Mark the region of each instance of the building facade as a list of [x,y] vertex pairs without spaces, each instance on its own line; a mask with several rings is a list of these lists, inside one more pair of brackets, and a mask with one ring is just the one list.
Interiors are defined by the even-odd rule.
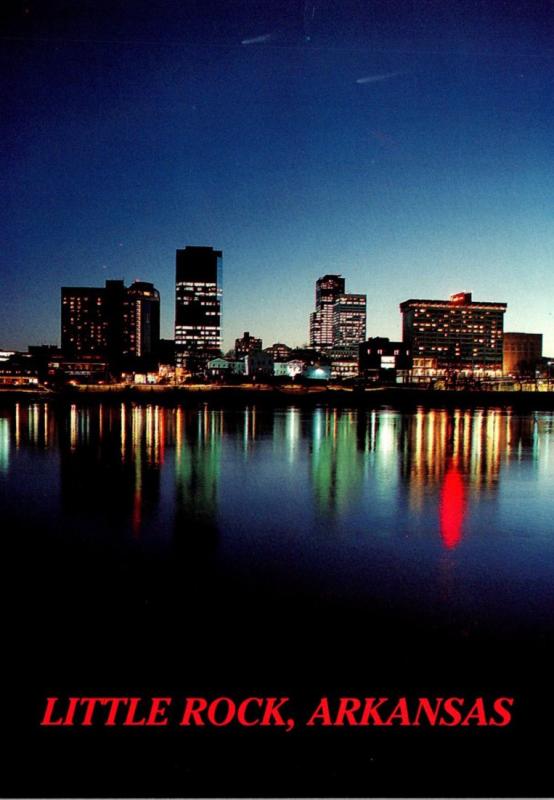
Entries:
[[235,358],[241,358],[250,353],[262,350],[262,339],[251,336],[249,332],[245,331],[242,337],[235,340]]
[[108,320],[106,315],[105,288],[77,287],[61,287],[61,345],[63,353],[66,357],[78,357],[82,355],[97,355],[102,356],[106,353],[108,345]]
[[152,283],[136,281],[126,290],[125,304],[124,349],[127,356],[139,359],[148,357],[158,353],[160,337],[160,295]]
[[503,319],[508,304],[491,302],[473,302],[471,293],[462,292],[451,296],[449,300],[410,299],[400,304],[400,308],[403,318],[403,342],[410,348],[415,368],[423,365],[427,373],[445,373],[456,371],[478,376],[499,377],[502,373],[503,351]]
[[107,280],[104,287],[61,287],[61,344],[63,355],[67,358],[96,357],[107,360],[112,366],[121,366],[125,361],[155,357],[159,340],[160,318],[160,296],[153,284],[136,281],[128,289],[122,280]]
[[360,294],[342,294],[336,301],[333,307],[333,347],[350,348],[353,355],[357,358],[359,345],[366,339],[366,306],[367,302],[366,295]]
[[244,356],[245,370],[245,374],[252,377],[270,376],[273,375],[273,367],[274,363],[273,359],[267,352],[259,351],[251,351]]
[[310,314],[309,338],[310,346],[319,351],[332,347],[334,343],[333,312],[334,306],[337,300],[345,291],[345,279],[338,275],[329,275],[317,279],[315,289],[315,311]]
[[341,352],[340,348],[335,348],[332,353],[330,367],[330,377],[335,380],[343,380],[356,378],[359,374],[359,362],[358,357],[353,355],[350,349],[346,352]]
[[263,351],[268,354],[276,361],[286,361],[290,359],[292,352],[292,348],[283,343],[275,343],[267,348]]
[[280,361],[274,362],[273,369],[273,373],[276,377],[283,378],[281,377],[292,378],[301,375],[304,369],[305,365],[303,361],[293,359],[288,361]]
[[391,341],[386,337],[374,337],[359,345],[359,368],[360,376],[369,381],[378,381],[388,383],[397,382],[400,378],[404,379],[408,377],[408,373],[411,367],[411,354],[410,347],[403,342]]
[[538,334],[517,332],[504,332],[503,360],[503,371],[505,375],[530,375],[534,376],[536,370],[540,364],[542,359],[542,334]]
[[217,357],[221,351],[221,346],[222,252],[209,247],[188,247],[176,251],[176,299],[175,322],[175,349],[177,366],[195,371],[203,369],[209,360]]
[[212,377],[223,379],[230,377],[228,376],[245,375],[245,364],[244,359],[233,359],[221,357],[217,357],[207,362],[207,368],[208,374]]

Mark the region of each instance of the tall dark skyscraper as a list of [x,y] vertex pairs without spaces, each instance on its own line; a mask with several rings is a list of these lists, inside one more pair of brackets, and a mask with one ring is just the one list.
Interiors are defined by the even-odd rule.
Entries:
[[176,292],[175,335],[176,365],[194,371],[205,366],[208,360],[218,355],[221,350],[221,289],[222,252],[209,247],[188,246],[176,251]]
[[136,281],[127,289],[122,280],[108,280],[104,287],[61,287],[61,343],[64,356],[74,358],[85,356],[97,356],[107,359],[115,366],[139,366],[140,359],[155,355],[159,341],[160,315],[159,309],[160,301],[159,294],[152,284]]
[[309,338],[310,346],[317,350],[324,350],[333,346],[334,342],[333,315],[334,304],[345,291],[345,279],[338,275],[326,275],[316,280],[315,297],[315,312],[310,313],[310,325]]

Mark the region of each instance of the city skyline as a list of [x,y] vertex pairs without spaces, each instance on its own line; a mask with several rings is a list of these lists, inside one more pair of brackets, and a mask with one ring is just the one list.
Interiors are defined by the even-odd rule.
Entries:
[[367,294],[367,336],[401,337],[400,303],[411,297],[439,298],[470,290],[478,300],[507,302],[505,330],[544,334],[544,353],[554,352],[554,327],[549,298],[554,289],[551,272],[554,238],[550,217],[551,134],[554,112],[551,102],[554,12],[546,1],[511,9],[499,2],[457,4],[454,10],[432,2],[419,8],[401,1],[368,7],[352,2],[280,2],[262,10],[246,0],[225,9],[221,3],[178,5],[167,0],[158,5],[153,19],[146,3],[136,2],[132,17],[95,1],[69,13],[56,1],[46,10],[31,2],[12,14],[2,41],[8,111],[3,118],[6,207],[3,212],[5,313],[0,346],[16,348],[59,340],[58,286],[102,284],[108,279],[153,281],[162,296],[162,337],[172,338],[174,251],[188,244],[214,246],[225,253],[223,350],[245,329],[269,343],[305,344],[315,278],[326,273],[347,275],[350,292]]
[[[406,299],[399,304],[401,334],[398,340],[405,341],[404,329],[405,325],[403,308],[411,303],[428,303],[447,306],[463,296],[471,300],[472,292],[458,292],[445,299],[435,297],[424,299]],[[62,295],[62,302],[61,323],[62,335],[58,337],[59,342],[52,342],[40,341],[40,345],[56,345],[63,349],[64,314],[64,293],[101,293],[106,290],[102,287],[78,286],[80,287],[61,287]],[[218,271],[221,277],[222,251],[217,251],[211,247],[188,245],[183,249],[176,250],[178,260],[179,254],[183,254],[187,251],[204,251],[209,255],[217,256],[219,264]],[[160,300],[159,293],[154,287],[152,283],[136,279],[127,291],[135,287],[149,287],[155,290],[160,310],[164,308]],[[363,301],[364,315],[365,320],[366,295],[356,295],[348,293],[339,296],[339,300],[344,297],[349,302],[354,302],[359,298]],[[514,336],[540,337],[542,343],[543,332],[509,332],[504,327],[504,334],[509,333]],[[503,306],[503,313],[507,312],[507,304],[500,301],[494,301],[477,299],[477,304],[494,306],[498,305]],[[317,347],[310,344],[309,337],[300,345],[293,343],[292,347],[307,348],[311,347],[317,351],[323,352],[330,347]],[[178,280],[173,299],[173,308],[179,307],[179,301],[177,293],[180,285]],[[218,315],[218,320],[222,316],[221,309],[222,305],[221,290],[218,288]],[[123,285],[124,281],[117,279],[106,279],[106,285]],[[279,342],[287,343],[291,340],[287,336],[287,332],[281,330]],[[224,347],[224,341],[233,337],[229,334],[223,338],[221,352],[232,351],[233,347]],[[371,339],[375,336],[367,332],[363,338],[356,338],[360,343]],[[341,276],[331,276],[327,275],[317,279],[316,285],[326,278],[340,277],[344,285],[345,279]],[[312,324],[313,312],[309,311],[308,316],[309,321],[308,326],[310,335]],[[175,341],[175,324],[173,331],[169,332],[168,340]],[[15,351],[25,349],[28,345],[37,346],[35,342],[29,342],[21,348],[14,348]],[[266,349],[278,344],[277,340],[270,345],[266,345]],[[221,287],[222,281],[220,276],[217,281],[217,285]],[[235,347],[240,338],[235,337],[234,341]],[[253,341],[260,341],[263,337],[253,338]],[[2,347],[6,352],[11,348]],[[247,330],[244,335],[250,335]],[[57,327],[60,328],[60,320]]]

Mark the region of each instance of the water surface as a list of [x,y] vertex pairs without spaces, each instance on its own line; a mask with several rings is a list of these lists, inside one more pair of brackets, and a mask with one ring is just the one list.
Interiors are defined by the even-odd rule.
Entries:
[[[477,791],[464,764],[491,771],[485,794],[532,794],[546,786],[544,721],[554,709],[549,700],[554,621],[554,538],[553,533],[554,417],[551,413],[514,414],[502,409],[396,411],[392,410],[216,408],[83,404],[20,404],[0,410],[0,503],[2,508],[8,646],[14,718],[20,719],[19,758],[31,748],[52,780],[53,794],[82,792],[82,772],[90,773],[92,794],[106,794],[92,764],[105,763],[111,774],[109,794],[199,795],[266,794],[270,771],[272,794],[377,795],[428,793],[472,795]],[[302,710],[324,695],[517,696],[519,717],[501,733],[409,734],[401,730],[371,740],[350,732],[296,733],[285,739],[232,732],[158,738],[153,734],[118,741],[99,737],[92,752],[84,738],[66,736],[60,750],[56,739],[32,732],[45,694],[103,692],[219,695],[288,694]],[[537,766],[531,783],[518,767],[521,753],[529,764],[531,748]],[[452,770],[458,777],[456,787],[440,781]],[[27,775],[46,796],[38,771]],[[24,705],[17,698],[30,686]]]
[[18,405],[0,416],[0,485],[4,509],[20,524],[39,520],[46,535],[144,553],[189,545],[197,549],[199,562],[209,557],[223,569],[265,573],[359,598],[375,595],[452,607],[471,606],[479,613],[524,616],[530,623],[551,611],[554,566],[553,505],[554,451],[552,414],[515,415],[499,410],[394,412],[326,409],[261,411],[252,406],[241,410],[171,409],[155,406],[73,406],[57,411],[46,404]]

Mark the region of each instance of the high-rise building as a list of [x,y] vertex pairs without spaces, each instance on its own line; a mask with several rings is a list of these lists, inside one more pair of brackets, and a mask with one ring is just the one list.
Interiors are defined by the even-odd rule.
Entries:
[[159,307],[160,301],[158,292],[151,283],[136,282],[126,289],[122,280],[107,280],[104,287],[61,287],[61,339],[63,355],[67,358],[79,358],[83,356],[95,356],[106,359],[114,366],[121,366],[126,362],[154,355],[158,345],[160,320]]
[[160,329],[160,295],[152,283],[136,281],[126,290],[125,308],[124,352],[131,357],[142,358],[158,353]]
[[358,357],[358,346],[366,339],[366,295],[360,294],[342,294],[336,300],[333,306],[333,333],[334,347],[345,348],[351,348],[353,356]]
[[449,300],[410,299],[399,305],[403,316],[403,342],[410,347],[415,367],[426,366],[430,369],[447,370],[452,369],[474,373],[501,374],[503,355],[503,318],[508,304],[491,302],[473,302],[471,293],[462,292],[451,296]]
[[222,252],[209,247],[188,246],[176,251],[176,292],[175,337],[176,359],[177,366],[187,368],[193,371],[203,368],[209,360],[221,353],[221,286]]
[[123,280],[107,280],[104,287],[62,287],[61,294],[61,338],[62,350],[65,357],[76,358],[83,356],[99,356],[114,362],[121,358],[124,352],[124,325],[125,289]]
[[315,286],[315,311],[310,314],[309,342],[311,347],[317,350],[324,350],[333,346],[334,342],[333,321],[333,308],[338,297],[345,293],[345,279],[338,275],[332,275],[328,274],[318,279]]
[[105,355],[107,348],[107,331],[108,323],[106,318],[105,299],[106,290],[102,288],[80,287],[61,287],[61,345],[63,353],[66,357],[78,357],[82,355]]

